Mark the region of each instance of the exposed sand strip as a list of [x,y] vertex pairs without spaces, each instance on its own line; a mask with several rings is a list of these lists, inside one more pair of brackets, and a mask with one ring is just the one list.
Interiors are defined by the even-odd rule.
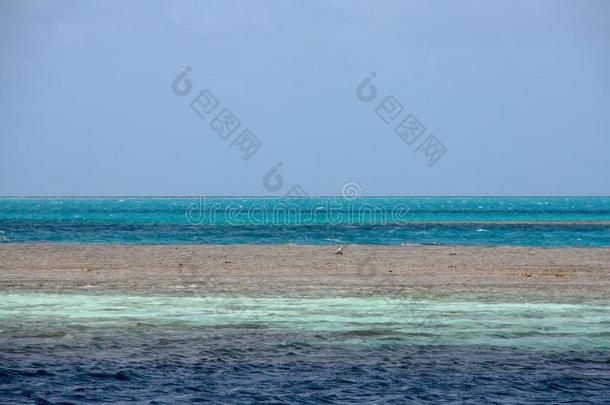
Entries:
[[179,291],[202,293],[217,291],[282,293],[311,290],[373,291],[382,293],[405,289],[422,288],[439,292],[464,291],[528,291],[533,294],[610,298],[610,248],[557,248],[553,249],[506,247],[369,246],[353,245],[343,247],[341,255],[335,254],[336,246],[268,245],[154,245],[74,245],[0,244],[0,291],[27,290],[102,290],[130,292]]

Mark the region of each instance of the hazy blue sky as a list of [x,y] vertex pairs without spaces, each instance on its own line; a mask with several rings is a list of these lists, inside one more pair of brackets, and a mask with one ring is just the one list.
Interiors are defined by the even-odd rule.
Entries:
[[[2,1],[0,5],[0,195],[283,195],[296,183],[311,195],[339,194],[345,181],[356,181],[366,195],[610,195],[610,1],[279,1]],[[393,132],[398,121],[411,112],[426,126],[426,133],[411,147]],[[243,124],[225,141],[209,125],[222,108],[229,108]],[[264,144],[247,162],[232,141],[246,127]],[[445,145],[447,153],[431,168],[418,145],[430,133]],[[398,119],[388,125],[374,112],[378,104],[391,94],[405,107]],[[189,104],[205,88],[219,100],[219,107],[202,120]],[[356,97],[356,88],[369,73],[376,72],[377,99],[365,104]],[[171,82],[186,66],[190,66],[191,94],[180,98],[172,92]],[[273,193],[262,186],[262,177],[280,160],[284,185]]]

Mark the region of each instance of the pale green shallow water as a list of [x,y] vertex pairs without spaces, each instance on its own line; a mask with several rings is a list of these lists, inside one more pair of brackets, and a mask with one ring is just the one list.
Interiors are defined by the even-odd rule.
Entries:
[[221,292],[205,296],[175,291],[171,293],[63,292],[24,291],[0,292],[0,403],[70,403],[131,402],[155,404],[206,401],[213,403],[399,403],[607,403],[610,395],[610,305],[603,297],[579,299],[575,296],[537,294],[528,303],[529,295],[504,291],[502,296],[492,296],[487,289],[473,295],[453,293],[443,297],[419,292],[397,298],[386,295],[349,296],[320,291],[282,295],[227,295]]
[[269,329],[330,333],[342,339],[368,341],[389,338],[409,344],[436,345],[485,345],[533,348],[578,349],[589,348],[610,349],[610,306],[602,303],[582,304],[542,302],[484,302],[438,299],[424,299],[373,297],[287,297],[283,298],[238,296],[186,296],[55,293],[21,293],[1,293],[0,316],[2,334],[10,333],[21,325],[50,324],[62,325],[75,324],[92,328],[123,328],[127,331],[135,325],[182,328],[256,325]]

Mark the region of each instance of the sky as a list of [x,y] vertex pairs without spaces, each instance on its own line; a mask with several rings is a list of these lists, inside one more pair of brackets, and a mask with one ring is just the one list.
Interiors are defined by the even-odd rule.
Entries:
[[353,192],[360,195],[610,195],[610,0],[410,1],[307,0],[245,1],[26,1],[4,0],[0,2],[0,196],[226,195],[231,196],[304,194],[331,195]]

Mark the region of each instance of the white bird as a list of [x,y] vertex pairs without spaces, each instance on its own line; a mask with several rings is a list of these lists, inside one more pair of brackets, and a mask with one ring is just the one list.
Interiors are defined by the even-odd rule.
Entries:
[[341,255],[343,254],[342,247],[338,247],[335,251],[336,256],[337,255]]

